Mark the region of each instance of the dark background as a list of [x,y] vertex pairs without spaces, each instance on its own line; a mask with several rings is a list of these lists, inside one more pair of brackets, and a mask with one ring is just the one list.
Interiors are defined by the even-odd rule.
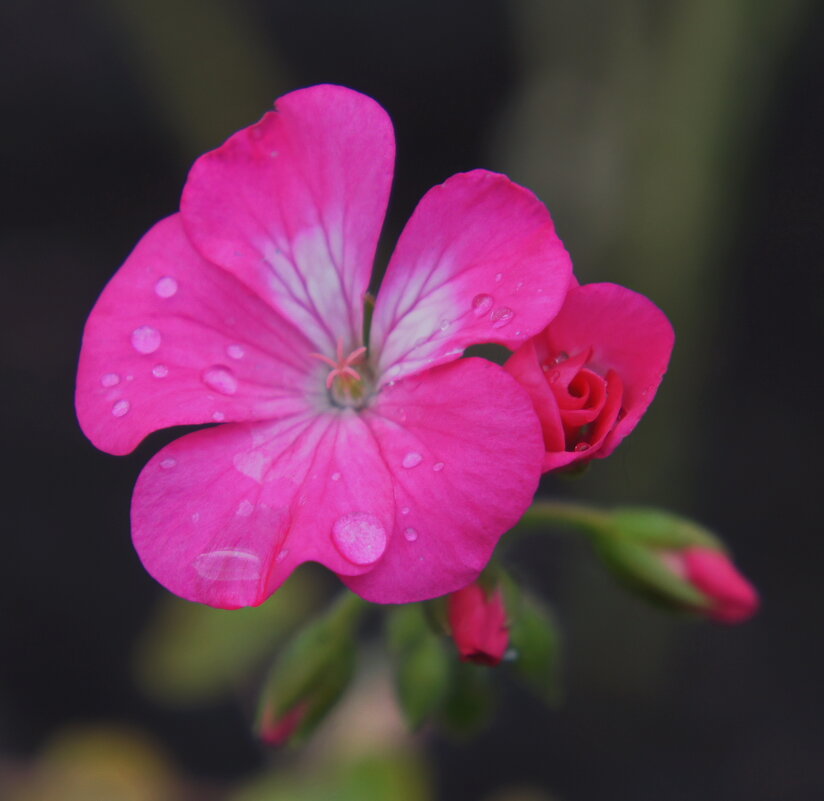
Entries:
[[824,797],[819,581],[824,560],[820,516],[821,277],[824,199],[824,7],[813,2],[556,2],[248,2],[3,0],[0,16],[3,312],[4,528],[0,578],[0,746],[12,765],[27,764],[60,727],[92,719],[127,723],[151,734],[182,772],[203,781],[232,781],[256,771],[265,760],[248,731],[248,710],[231,700],[180,711],[145,698],[132,679],[132,647],[162,592],[142,570],[129,542],[128,513],[131,488],[143,462],[168,436],[155,436],[121,460],[95,451],[77,428],[72,408],[73,380],[83,323],[103,285],[152,223],[174,210],[194,157],[260,116],[280,93],[317,82],[343,83],[373,96],[391,113],[398,137],[398,168],[382,250],[386,252],[423,191],[455,172],[480,166],[505,171],[545,199],[583,281],[616,280],[649,295],[672,317],[678,338],[673,366],[647,419],[613,458],[574,483],[547,480],[545,492],[596,501],[663,504],[696,518],[720,532],[764,598],[757,619],[735,629],[673,618],[623,595],[577,542],[547,537],[519,543],[513,556],[533,585],[556,605],[566,636],[567,699],[559,710],[547,711],[507,684],[495,725],[475,741],[457,746],[434,734],[427,740],[439,799],[477,799],[513,785],[527,785],[570,801],[610,798],[631,801],[800,801]]

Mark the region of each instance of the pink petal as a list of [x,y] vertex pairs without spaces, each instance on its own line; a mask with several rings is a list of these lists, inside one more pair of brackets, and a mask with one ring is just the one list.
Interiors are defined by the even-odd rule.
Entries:
[[615,370],[623,385],[623,409],[626,415],[617,422],[597,454],[598,459],[608,456],[625,436],[631,432],[650,404],[667,368],[674,342],[674,332],[665,314],[645,296],[615,284],[603,283],[585,285],[571,289],[561,310],[547,330],[546,339],[550,352],[564,352],[575,354],[584,349],[593,348],[587,365],[605,378],[610,370]]
[[532,193],[502,175],[478,170],[454,176],[425,194],[401,236],[380,290],[373,317],[370,348],[377,357],[382,380],[393,380],[457,358],[469,345],[493,341],[514,348],[545,327],[563,303],[571,275],[571,261],[556,234],[548,211]]
[[370,98],[343,87],[324,85],[295,91],[278,99],[275,112],[267,113],[260,122],[233,135],[221,147],[201,157],[192,168],[182,197],[181,210],[189,237],[204,256],[229,270],[305,332],[315,345],[314,349],[332,357],[338,338],[342,336],[347,353],[362,343],[363,297],[368,287],[375,250],[387,203],[394,163],[394,137],[390,120],[382,108]]
[[393,483],[394,516],[391,546],[370,572],[346,578],[345,583],[368,600],[383,603],[403,603],[424,600],[457,590],[476,578],[486,565],[501,535],[515,525],[531,502],[538,483],[543,446],[538,422],[526,392],[498,366],[480,359],[464,359],[383,388],[374,406],[362,414],[375,438]]
[[308,413],[274,423],[233,424],[194,432],[168,445],[149,462],[139,477],[132,504],[132,525],[134,544],[147,570],[168,589],[185,598],[226,609],[260,604],[281,585],[299,563],[316,560],[339,574],[352,575],[371,569],[392,543],[393,499],[391,483],[375,441],[359,416],[350,410],[323,414]]
[[199,257],[187,239],[177,214],[158,223],[147,233],[105,289],[87,321],[78,371],[76,406],[81,427],[96,446],[113,454],[129,453],[148,432],[173,425],[276,418],[306,408],[310,394],[322,391],[326,367],[307,355],[313,348],[306,338],[230,274]]

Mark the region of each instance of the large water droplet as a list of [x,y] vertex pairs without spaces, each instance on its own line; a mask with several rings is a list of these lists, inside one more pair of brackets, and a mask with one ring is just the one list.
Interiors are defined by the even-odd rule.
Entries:
[[339,517],[332,526],[332,537],[335,545],[341,554],[349,561],[358,565],[369,565],[377,561],[384,553],[387,542],[386,531],[378,518],[370,513],[356,512]]
[[102,376],[100,382],[103,387],[108,388],[115,386],[120,383],[120,376],[115,373],[109,373]]
[[432,468],[434,472],[439,472],[443,470],[445,466],[444,462],[438,462],[434,464]]
[[508,307],[500,307],[495,309],[490,316],[493,328],[501,328],[510,323],[514,316],[514,312]]
[[409,542],[413,542],[417,540],[418,536],[418,532],[413,528],[410,527],[405,529],[404,534],[405,539]]
[[239,360],[243,358],[245,354],[245,350],[241,345],[237,344],[232,344],[226,347],[227,354],[231,359]]
[[414,452],[408,452],[404,457],[402,461],[402,467],[409,469],[414,468],[420,464],[423,458],[420,453]]
[[208,369],[204,372],[202,377],[205,384],[212,389],[220,393],[227,395],[232,395],[237,391],[238,385],[237,379],[228,367],[216,366]]
[[178,289],[178,282],[172,277],[166,276],[159,279],[155,285],[155,292],[157,296],[163,299],[167,299],[175,295]]
[[472,301],[472,309],[474,314],[478,317],[485,315],[491,308],[495,300],[489,294],[477,294]]
[[132,331],[131,341],[132,345],[137,352],[145,355],[155,352],[159,347],[161,343],[161,337],[159,332],[155,329],[149,326],[142,326]]
[[177,460],[173,458],[169,457],[164,459],[160,462],[160,467],[165,470],[171,469],[176,466]]
[[116,417],[122,417],[128,413],[130,409],[130,401],[122,399],[114,403],[112,410],[112,414]]
[[153,366],[152,373],[156,378],[165,378],[168,374],[168,367],[161,364]]
[[248,581],[257,580],[260,575],[260,558],[255,554],[237,549],[221,549],[199,555],[194,562],[195,569],[201,577],[215,581]]

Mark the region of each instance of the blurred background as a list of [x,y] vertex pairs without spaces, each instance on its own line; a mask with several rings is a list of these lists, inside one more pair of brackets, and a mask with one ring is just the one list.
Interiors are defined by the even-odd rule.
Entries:
[[[14,799],[431,799],[509,801],[738,801],[802,801],[824,797],[820,578],[824,554],[814,456],[821,451],[821,258],[824,251],[824,5],[808,0],[580,0],[576,3],[535,0],[294,0],[3,0],[0,10],[2,226],[5,519],[0,577],[0,797]],[[505,172],[546,201],[582,282],[610,280],[647,294],[669,314],[678,334],[672,368],[642,425],[614,456],[575,481],[546,480],[544,494],[599,502],[659,504],[698,519],[721,534],[763,596],[763,610],[753,622],[734,629],[675,618],[626,596],[574,538],[550,536],[519,540],[508,557],[526,581],[554,605],[564,631],[566,699],[558,709],[546,710],[505,679],[495,721],[479,738],[458,744],[431,730],[411,739],[402,733],[384,676],[372,674],[306,753],[271,755],[250,734],[256,686],[279,639],[333,584],[310,567],[289,588],[289,602],[250,613],[207,613],[173,600],[144,573],[129,541],[130,492],[142,464],[171,434],[154,435],[128,458],[97,453],[77,428],[71,403],[82,325],[100,290],[150,225],[175,210],[193,158],[260,117],[280,93],[318,82],[343,83],[375,97],[393,117],[399,146],[396,179],[380,256],[381,267],[418,197],[451,174],[480,166]]]

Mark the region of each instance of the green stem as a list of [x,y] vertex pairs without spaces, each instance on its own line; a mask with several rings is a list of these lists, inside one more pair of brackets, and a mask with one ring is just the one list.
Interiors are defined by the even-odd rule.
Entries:
[[549,501],[539,501],[532,505],[524,515],[518,526],[533,529],[544,526],[569,528],[590,536],[597,536],[603,532],[607,519],[607,513],[587,506],[572,503]]

